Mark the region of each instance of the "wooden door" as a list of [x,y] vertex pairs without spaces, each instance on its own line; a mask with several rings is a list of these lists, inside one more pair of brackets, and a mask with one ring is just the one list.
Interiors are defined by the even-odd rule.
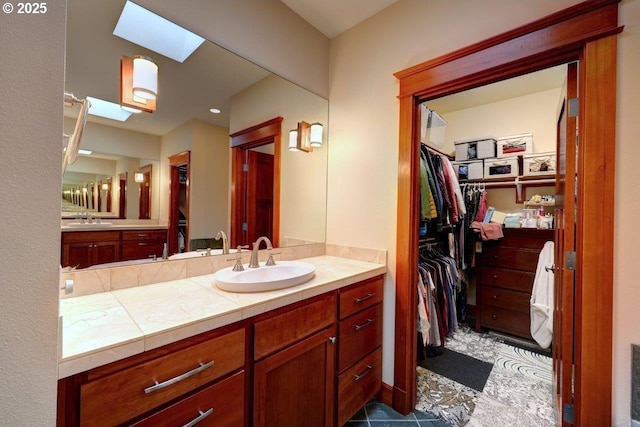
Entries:
[[573,404],[574,342],[575,280],[575,268],[567,265],[573,261],[566,254],[575,254],[575,238],[576,220],[575,211],[577,204],[576,184],[577,166],[577,110],[577,66],[576,62],[568,64],[567,77],[557,115],[557,161],[555,206],[554,215],[556,223],[555,228],[555,276],[553,350],[554,396],[556,425],[566,427],[570,425],[566,417],[563,417],[563,406]]
[[247,243],[254,242],[261,236],[266,236],[273,241],[273,212],[274,156],[271,154],[248,150],[247,193],[247,214],[246,218],[247,228]]
[[190,151],[186,151],[169,157],[170,173],[169,221],[168,234],[168,251],[169,255],[175,254],[180,252],[180,242],[179,235],[181,232],[184,242],[185,250],[188,250],[189,234],[188,226],[189,220],[189,209],[190,157]]
[[127,182],[127,172],[118,175],[119,194],[118,203],[119,201],[118,210],[118,218],[122,219],[126,219],[126,204]]
[[255,364],[254,373],[254,427],[310,427],[331,426],[333,422],[335,371],[335,345],[331,343],[330,338],[335,336],[335,327],[330,327],[302,341],[276,353]]

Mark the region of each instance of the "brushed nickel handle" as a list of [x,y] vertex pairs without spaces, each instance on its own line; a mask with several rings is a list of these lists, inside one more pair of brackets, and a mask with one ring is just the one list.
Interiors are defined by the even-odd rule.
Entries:
[[329,338],[329,341],[333,344],[335,344],[337,340],[338,339],[334,336],[333,336]]
[[360,298],[356,298],[355,301],[356,304],[361,303],[375,296],[375,293],[370,293],[365,296]]
[[183,426],[184,427],[192,427],[200,422],[213,413],[213,408],[211,408],[204,412],[199,410],[199,416],[194,419]]
[[179,382],[190,377],[207,369],[215,365],[213,360],[207,363],[202,363],[196,368],[192,370],[160,383],[159,384],[156,380],[154,385],[144,389],[145,394],[149,394],[156,391]]
[[370,318],[368,318],[366,322],[360,325],[355,325],[354,327],[355,331],[358,331],[370,325],[374,322],[374,319]]
[[148,234],[139,234],[136,236],[141,237],[148,237]]
[[372,365],[367,365],[367,370],[362,373],[358,375],[355,375],[355,377],[354,381],[357,382],[359,381],[366,376],[366,375],[370,373],[373,367]]
[[497,320],[497,315],[495,314],[493,314],[492,317],[493,320]]
[[555,267],[555,265],[550,265],[552,266],[546,266],[544,267],[547,272],[549,272],[554,273]]
[[497,299],[497,295],[493,295],[493,301],[496,301]]
[[150,244],[145,242],[144,242],[140,242],[136,245],[141,246],[146,246]]

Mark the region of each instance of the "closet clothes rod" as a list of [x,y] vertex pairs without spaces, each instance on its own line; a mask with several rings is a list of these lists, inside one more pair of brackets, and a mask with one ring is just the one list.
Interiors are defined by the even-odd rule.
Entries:
[[461,181],[459,186],[478,184],[476,185],[487,187],[502,187],[506,188],[514,186],[546,185],[551,185],[555,184],[555,178],[535,179],[525,179],[521,180],[517,177],[515,180],[505,181]]
[[450,154],[448,154],[437,148],[429,145],[423,142],[421,142],[421,145],[425,146],[428,150],[436,154],[442,155],[446,157],[450,160],[454,160],[454,156]]

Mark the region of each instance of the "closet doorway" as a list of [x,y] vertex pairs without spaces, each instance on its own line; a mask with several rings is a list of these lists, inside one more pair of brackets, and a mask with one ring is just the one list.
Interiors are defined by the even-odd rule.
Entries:
[[[617,1],[585,2],[504,34],[397,73],[400,83],[400,114],[396,296],[395,355],[392,406],[403,414],[412,411],[416,401],[416,324],[415,319],[418,248],[418,221],[419,191],[418,184],[419,156],[416,142],[419,129],[418,109],[421,102],[561,64],[579,61],[579,129],[577,155],[579,162],[577,178],[576,259],[575,267],[557,265],[556,274],[575,268],[576,292],[575,328],[555,335],[554,340],[569,335],[573,338],[575,377],[573,400],[574,408],[574,425],[611,425],[611,370],[612,314],[614,179],[617,35],[621,30],[617,23]],[[556,424],[568,425],[561,420],[562,406],[557,407]],[[558,389],[558,396],[564,396],[565,391]]]
[[170,175],[169,219],[168,236],[168,251],[169,255],[188,251],[189,233],[189,197],[190,167],[190,151],[186,151],[169,157]]

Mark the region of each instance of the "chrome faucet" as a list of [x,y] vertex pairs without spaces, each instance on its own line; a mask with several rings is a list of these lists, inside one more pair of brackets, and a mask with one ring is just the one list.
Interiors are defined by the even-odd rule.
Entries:
[[214,239],[218,239],[222,238],[223,242],[223,254],[228,254],[230,253],[229,248],[229,243],[228,238],[225,232],[221,230],[220,229]]
[[272,244],[269,238],[265,236],[261,236],[253,243],[252,252],[249,265],[247,266],[250,268],[259,268],[258,256],[258,252],[261,241],[266,241],[267,249],[269,250],[273,249]]

